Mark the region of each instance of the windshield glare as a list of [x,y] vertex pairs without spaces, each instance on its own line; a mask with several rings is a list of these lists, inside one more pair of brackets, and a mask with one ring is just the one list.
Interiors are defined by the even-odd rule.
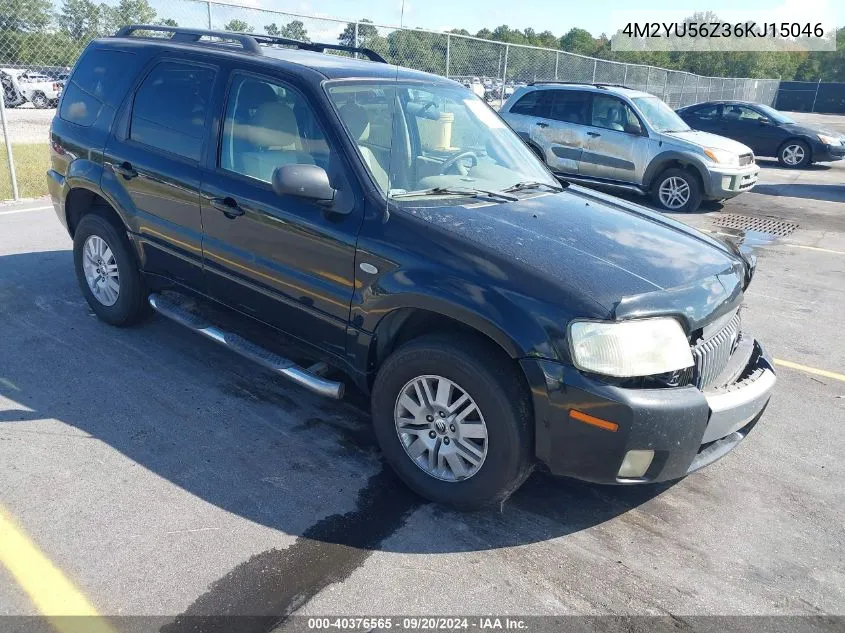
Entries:
[[388,196],[436,188],[443,189],[502,191],[519,183],[537,182],[555,187],[560,185],[509,127],[479,98],[463,86],[404,84],[400,82],[378,83],[358,81],[328,84],[328,93],[373,178],[383,192]]
[[664,102],[656,97],[635,97],[631,99],[642,115],[646,118],[653,129],[659,132],[674,132],[689,131],[691,128]]
[[779,124],[790,124],[795,122],[794,120],[771,107],[761,104],[756,104],[756,107],[766,115],[771,120]]

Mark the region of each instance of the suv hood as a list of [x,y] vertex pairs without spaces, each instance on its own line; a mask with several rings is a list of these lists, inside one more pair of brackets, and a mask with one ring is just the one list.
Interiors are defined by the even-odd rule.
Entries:
[[706,132],[694,130],[664,133],[664,135],[674,140],[679,140],[700,147],[709,147],[732,152],[738,155],[752,153],[752,150],[747,146],[735,140],[714,134]]
[[527,268],[569,293],[573,291],[598,303],[617,318],[655,314],[677,314],[691,331],[737,304],[750,278],[752,263],[731,246],[638,205],[617,200],[612,197],[571,185],[563,193],[538,195],[515,202],[492,204],[475,200],[451,207],[402,206],[403,211],[484,248],[492,261],[503,258]]

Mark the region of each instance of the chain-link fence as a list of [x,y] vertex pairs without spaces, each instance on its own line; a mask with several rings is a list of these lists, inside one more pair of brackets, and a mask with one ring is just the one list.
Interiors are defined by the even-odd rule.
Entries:
[[392,63],[451,77],[484,94],[496,106],[521,83],[550,80],[620,84],[655,94],[674,108],[706,100],[733,98],[772,104],[778,91],[778,80],[706,77],[654,67],[613,62],[554,50],[485,40],[463,35],[377,25],[364,19],[356,22],[264,10],[216,0],[0,0],[0,80],[3,86],[2,124],[6,151],[0,150],[0,200],[46,194],[45,170],[48,166],[48,128],[64,83],[77,57],[91,39],[113,33],[123,24],[140,23],[253,32],[289,38],[367,47],[375,50]]

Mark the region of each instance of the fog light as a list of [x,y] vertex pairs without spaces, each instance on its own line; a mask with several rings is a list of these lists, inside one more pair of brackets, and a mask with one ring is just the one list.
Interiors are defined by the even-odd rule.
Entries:
[[654,450],[632,450],[627,452],[618,472],[618,477],[623,478],[635,478],[642,477],[648,469],[654,457]]

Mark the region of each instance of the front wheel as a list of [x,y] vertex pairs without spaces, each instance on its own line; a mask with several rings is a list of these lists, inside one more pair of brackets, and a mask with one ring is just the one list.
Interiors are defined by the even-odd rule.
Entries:
[[778,159],[780,164],[789,168],[802,168],[807,166],[811,161],[811,151],[808,145],[802,141],[798,140],[792,140],[786,142],[781,148],[778,154]]
[[500,503],[519,487],[531,470],[531,406],[529,397],[515,368],[483,342],[444,336],[427,336],[408,343],[392,354],[380,368],[372,393],[372,410],[375,432],[386,460],[410,488],[427,499],[461,509],[474,509]]
[[654,203],[663,210],[674,212],[693,212],[699,208],[702,198],[702,190],[698,179],[689,171],[678,168],[670,168],[661,173],[655,181],[651,190],[651,196]]

